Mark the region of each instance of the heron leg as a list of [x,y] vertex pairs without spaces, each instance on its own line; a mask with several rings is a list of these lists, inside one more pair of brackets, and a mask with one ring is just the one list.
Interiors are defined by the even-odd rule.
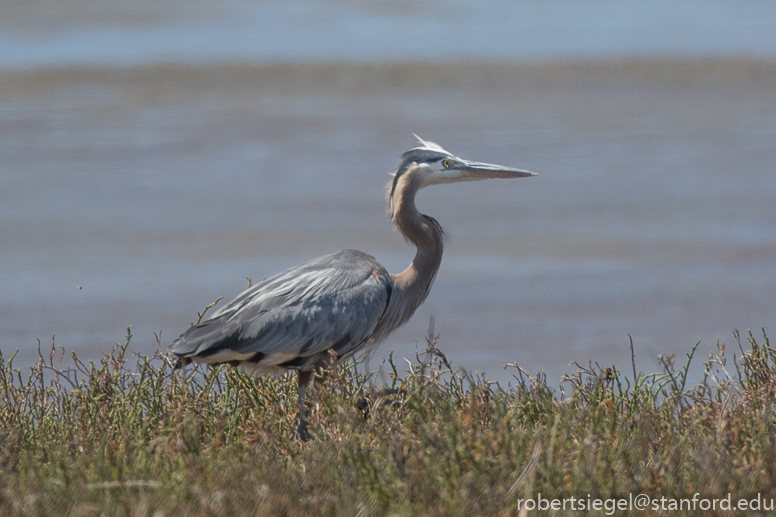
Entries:
[[297,372],[298,394],[298,407],[295,419],[294,434],[295,438],[301,441],[306,441],[308,437],[305,403],[306,392],[310,378],[312,375],[312,371],[300,371]]
[[315,395],[317,398],[317,390],[325,381],[325,377],[334,375],[330,372],[335,371],[337,359],[337,355],[334,351],[329,351],[326,356],[317,362],[314,370],[305,371],[297,370],[298,396],[298,406],[295,421],[294,434],[296,439],[303,441],[308,440],[308,424],[306,418],[306,393],[310,379],[317,372],[314,378],[314,383]]

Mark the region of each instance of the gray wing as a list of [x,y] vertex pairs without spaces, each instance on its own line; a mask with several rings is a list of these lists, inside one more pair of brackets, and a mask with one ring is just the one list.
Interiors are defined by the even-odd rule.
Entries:
[[392,289],[392,282],[386,270],[372,256],[353,250],[346,250],[313,260],[275,276],[247,290],[199,324],[191,327],[171,345],[170,352],[181,359],[189,358],[210,363],[235,361],[292,367],[312,367],[306,361],[334,349],[340,358],[367,344],[389,301]]

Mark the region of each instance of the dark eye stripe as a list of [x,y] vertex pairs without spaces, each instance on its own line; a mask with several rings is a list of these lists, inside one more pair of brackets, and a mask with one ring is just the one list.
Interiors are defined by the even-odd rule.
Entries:
[[389,197],[392,197],[399,179],[406,171],[409,166],[413,163],[435,163],[445,159],[449,160],[449,154],[440,156],[438,151],[426,149],[412,149],[402,154],[402,161],[395,173],[391,188]]

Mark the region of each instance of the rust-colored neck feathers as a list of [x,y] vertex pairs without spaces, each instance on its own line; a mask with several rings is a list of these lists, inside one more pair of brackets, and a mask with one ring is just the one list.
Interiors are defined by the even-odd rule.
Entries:
[[417,169],[413,168],[403,173],[397,180],[389,201],[390,218],[396,227],[417,249],[415,257],[411,264],[402,272],[392,276],[394,288],[386,314],[389,326],[393,329],[407,321],[427,296],[440,265],[443,251],[443,232],[436,220],[419,212],[415,205],[415,195],[421,184],[415,173]]

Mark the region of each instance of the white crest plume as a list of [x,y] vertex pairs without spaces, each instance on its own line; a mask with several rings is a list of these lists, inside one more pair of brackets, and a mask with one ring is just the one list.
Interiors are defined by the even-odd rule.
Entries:
[[424,140],[416,134],[413,133],[413,136],[420,142],[421,146],[414,149],[420,149],[431,150],[443,153],[452,155],[438,144],[434,142]]

